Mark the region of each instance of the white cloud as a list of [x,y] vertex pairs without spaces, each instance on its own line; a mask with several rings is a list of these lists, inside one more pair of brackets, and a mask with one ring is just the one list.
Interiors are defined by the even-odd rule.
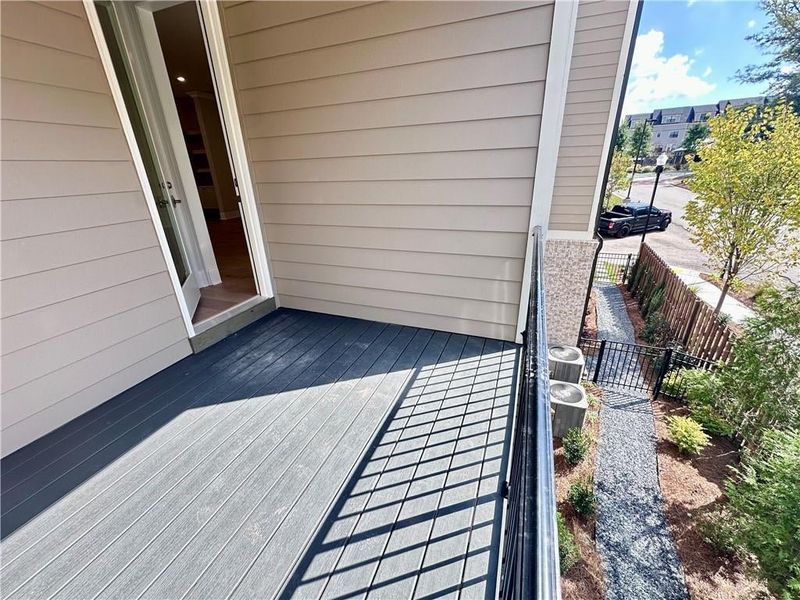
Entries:
[[687,0],[687,6],[691,7],[697,0]]
[[747,22],[747,28],[753,29],[756,25],[756,21],[752,19]]
[[704,48],[697,48],[699,49],[695,49],[694,54],[695,56],[699,56],[703,54],[705,50]]
[[661,105],[677,104],[710,93],[716,86],[705,79],[710,73],[710,69],[701,77],[689,73],[695,62],[684,54],[664,55],[664,32],[656,30],[651,30],[637,37],[629,82],[626,95],[624,110],[626,114],[648,112]]
[[712,72],[712,69],[709,65],[704,71],[702,77],[706,78],[710,76]]

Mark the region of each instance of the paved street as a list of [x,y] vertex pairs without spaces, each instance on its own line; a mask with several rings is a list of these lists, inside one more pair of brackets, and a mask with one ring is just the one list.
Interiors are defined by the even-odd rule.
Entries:
[[[694,196],[692,192],[669,181],[662,181],[659,185],[654,204],[659,208],[671,210],[673,214],[673,222],[665,232],[655,231],[647,234],[648,243],[669,265],[707,273],[706,257],[691,241],[683,216],[686,203]],[[623,253],[638,252],[641,234],[635,234],[623,239],[611,238],[604,238],[603,252]],[[631,191],[631,198],[636,201],[649,202],[652,191],[653,179],[649,178],[642,181],[636,180]]]
[[[694,197],[694,193],[670,180],[662,178],[657,191],[654,205],[663,209],[671,210],[673,214],[673,222],[665,232],[655,231],[647,233],[647,242],[669,265],[699,272],[710,272],[705,255],[691,242],[684,216],[686,203]],[[638,252],[642,234],[635,234],[623,239],[604,238],[603,252],[623,253]],[[645,178],[636,180],[631,191],[631,197],[634,201],[649,202],[653,186],[653,175]],[[785,274],[796,282],[800,282],[800,268],[794,268]]]

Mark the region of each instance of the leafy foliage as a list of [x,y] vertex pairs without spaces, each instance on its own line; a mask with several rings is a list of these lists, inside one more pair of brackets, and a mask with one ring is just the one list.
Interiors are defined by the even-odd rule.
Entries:
[[580,428],[576,427],[569,430],[562,439],[562,443],[565,459],[569,465],[575,466],[582,462],[588,453],[591,446],[591,436]]
[[703,430],[702,426],[690,417],[672,416],[667,419],[668,432],[670,440],[674,443],[683,454],[699,454],[709,443],[709,437]]
[[574,536],[569,529],[563,516],[560,512],[556,514],[557,523],[559,552],[560,570],[562,575],[566,573],[574,567],[580,560],[580,552],[575,540]]
[[628,168],[631,164],[631,157],[624,152],[619,151],[615,151],[613,155],[604,195],[603,206],[607,209],[617,203],[613,196],[613,192],[626,185],[629,178]]
[[631,132],[629,142],[629,151],[632,156],[637,157],[647,156],[651,150],[652,126],[648,123],[643,121],[636,124]]
[[596,502],[593,486],[594,484],[593,479],[589,476],[580,478],[570,486],[568,497],[571,505],[578,514],[585,517],[594,514]]
[[629,144],[631,132],[630,128],[624,125],[620,125],[617,130],[617,132],[614,144],[614,151],[622,153],[627,152]]
[[665,297],[665,284],[661,283],[645,302],[642,308],[643,316],[646,318],[651,316],[659,310],[663,304]]
[[764,431],[773,428],[800,431],[800,287],[792,284],[782,291],[772,288],[765,290],[757,301],[757,316],[747,322],[744,331],[734,341],[731,361],[716,371],[719,384],[716,408],[745,442],[757,446]]
[[734,432],[732,425],[720,414],[717,408],[717,403],[721,393],[721,384],[716,374],[710,371],[702,369],[688,369],[683,372],[683,385],[691,415],[705,430],[714,435],[731,436]]
[[771,430],[764,434],[761,446],[753,452],[745,452],[742,463],[726,483],[726,491],[729,501],[727,506],[730,543],[757,558],[759,571],[772,590],[784,598],[800,598],[800,431],[787,432]]
[[651,314],[646,318],[644,327],[641,334],[642,339],[646,342],[658,346],[664,346],[669,342],[672,335],[671,329],[669,324],[665,317],[659,311]]
[[760,273],[777,273],[800,261],[800,118],[786,102],[759,109],[751,106],[740,109],[728,108],[725,113],[709,120],[712,142],[700,150],[701,162],[693,164],[694,176],[688,184],[698,196],[687,203],[685,217],[690,226],[691,238],[709,258],[711,268],[723,275],[723,291],[717,306],[718,313],[732,278]]
[[700,145],[710,134],[710,127],[705,123],[697,123],[689,127],[683,141],[682,145],[686,154],[694,154],[698,152]]
[[794,0],[761,0],[760,7],[767,17],[767,24],[761,31],[747,37],[761,49],[761,53],[771,57],[766,63],[759,65],[751,65],[736,73],[740,81],[751,83],[769,83],[770,94],[796,98],[800,97],[800,33],[800,5]]

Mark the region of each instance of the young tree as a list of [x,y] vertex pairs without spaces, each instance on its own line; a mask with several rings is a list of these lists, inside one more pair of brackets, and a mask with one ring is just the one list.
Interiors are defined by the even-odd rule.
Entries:
[[710,132],[709,126],[705,123],[697,123],[688,128],[682,145],[686,154],[696,154],[699,149],[700,143],[706,139]]
[[625,125],[619,125],[616,136],[614,150],[617,152],[627,152],[631,131],[629,127]]
[[737,72],[737,78],[741,81],[749,83],[767,83],[771,94],[800,100],[800,4],[795,0],[761,0],[760,6],[768,19],[766,26],[759,32],[751,35],[746,38],[754,42],[765,54],[771,57],[765,64],[751,65]]
[[630,199],[630,193],[638,164],[640,158],[649,154],[651,148],[652,126],[647,121],[643,121],[636,124],[631,132],[628,144],[630,154],[634,157],[633,169],[627,194],[627,199]]
[[694,177],[688,184],[698,196],[687,203],[685,216],[690,226],[691,239],[709,256],[710,265],[722,273],[722,292],[714,313],[719,312],[732,280],[737,276],[746,277],[761,273],[774,274],[800,262],[800,118],[785,101],[759,110],[752,106],[739,109],[728,108],[725,113],[709,120],[711,142],[700,150],[701,162],[693,164]]
[[607,209],[617,203],[613,199],[612,193],[621,188],[629,177],[628,170],[631,164],[631,158],[625,151],[615,150],[613,155],[603,199],[603,207]]
[[648,155],[651,149],[652,127],[649,122],[640,122],[635,125],[630,135],[629,146],[629,153],[636,158]]

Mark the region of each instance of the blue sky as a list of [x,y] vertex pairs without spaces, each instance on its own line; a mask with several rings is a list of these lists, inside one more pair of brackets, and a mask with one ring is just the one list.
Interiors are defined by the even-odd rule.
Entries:
[[732,78],[735,72],[746,65],[763,62],[758,48],[744,37],[751,33],[758,31],[764,26],[766,18],[756,2],[736,0],[645,0],[642,13],[624,110],[625,114],[650,111],[659,107],[715,103],[722,99],[760,95],[764,93],[764,85],[742,84]]

